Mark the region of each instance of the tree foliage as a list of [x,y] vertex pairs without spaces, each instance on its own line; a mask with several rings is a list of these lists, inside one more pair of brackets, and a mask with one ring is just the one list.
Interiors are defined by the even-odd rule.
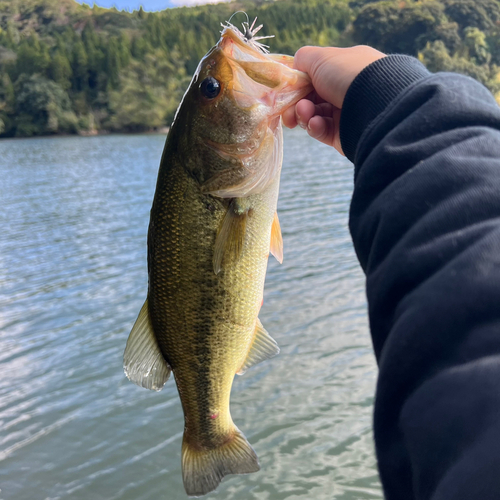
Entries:
[[16,135],[21,136],[27,136],[60,133],[74,133],[76,129],[77,116],[73,113],[68,95],[61,87],[54,82],[38,75],[31,75],[23,74],[18,79],[15,86],[15,113],[17,118]]
[[148,53],[142,62],[133,60],[131,64],[120,72],[119,79],[119,90],[110,92],[110,101],[109,106],[111,113],[108,123],[110,129],[134,132],[144,131],[153,128],[159,128],[171,122],[183,92],[189,81],[184,69],[177,59],[177,53],[171,54],[171,60],[165,59],[161,51],[157,49],[156,53]]
[[[347,46],[356,43],[369,44],[389,53],[400,52],[417,56],[433,71],[444,70],[461,72],[476,78],[496,92],[500,61],[500,0],[240,0],[236,2],[170,9],[160,12],[146,12],[142,8],[132,13],[83,5],[71,0],[0,0],[0,137],[62,133],[99,129],[122,131],[145,131],[170,125],[179,101],[200,59],[218,39],[222,23],[238,10],[246,10],[251,20],[255,17],[264,24],[263,33],[276,35],[269,42],[272,52],[292,54],[304,44]],[[236,25],[245,19],[241,13],[232,20]]]
[[362,8],[354,23],[354,40],[360,43],[365,43],[376,47],[385,52],[396,52],[412,54],[416,55],[419,49],[423,48],[430,37],[433,37],[438,28],[448,20],[444,15],[444,5],[438,1],[412,2],[405,3],[389,1],[383,1],[369,4]]

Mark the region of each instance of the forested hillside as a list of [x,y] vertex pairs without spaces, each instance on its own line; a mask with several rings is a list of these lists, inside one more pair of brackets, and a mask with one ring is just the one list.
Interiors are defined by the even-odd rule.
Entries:
[[310,0],[240,1],[150,13],[141,10],[131,13],[81,5],[72,0],[0,0],[0,136],[5,137],[68,133],[95,133],[100,130],[117,131],[143,131],[169,126],[179,101],[199,60],[218,39],[221,23],[238,10],[245,10],[251,19],[256,16],[264,25],[264,34],[274,34],[276,38],[269,40],[271,51],[292,54],[304,44],[345,46],[360,43],[370,44],[386,52],[401,52],[417,56],[433,71],[452,70],[471,75],[484,83],[496,94],[500,87],[500,0],[387,0],[375,2],[359,0]]

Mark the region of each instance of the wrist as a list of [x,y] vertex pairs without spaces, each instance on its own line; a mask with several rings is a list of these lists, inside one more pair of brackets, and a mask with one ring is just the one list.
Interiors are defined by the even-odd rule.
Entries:
[[391,55],[376,60],[367,66],[356,76],[347,90],[344,100],[340,120],[340,138],[343,150],[347,157],[354,163],[359,142],[364,132],[370,124],[374,120],[385,110],[396,97],[415,82],[429,76],[430,72],[415,58],[404,55]]

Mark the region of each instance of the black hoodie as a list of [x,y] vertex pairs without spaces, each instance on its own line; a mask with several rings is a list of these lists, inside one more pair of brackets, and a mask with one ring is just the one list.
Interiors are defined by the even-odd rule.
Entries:
[[449,73],[430,74],[416,59],[395,54],[372,63],[353,81],[344,101],[340,127],[343,150],[355,166],[355,185],[350,211],[350,229],[358,258],[365,273],[371,333],[379,370],[374,416],[374,434],[380,474],[387,500],[500,500],[500,109],[489,91],[471,78]]

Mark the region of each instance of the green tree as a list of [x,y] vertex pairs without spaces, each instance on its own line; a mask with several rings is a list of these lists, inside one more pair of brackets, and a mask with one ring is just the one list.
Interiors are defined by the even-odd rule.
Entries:
[[16,136],[29,136],[62,132],[67,133],[76,133],[76,117],[71,109],[71,104],[67,93],[56,83],[38,75],[29,76],[24,74],[17,81],[15,87],[16,98],[15,107],[16,120],[15,118]]
[[31,36],[20,44],[17,54],[17,58],[15,68],[16,77],[22,74],[32,75],[36,73],[45,74],[50,64],[50,58],[47,45],[45,43],[41,43],[36,35],[35,36]]
[[491,63],[493,64],[500,65],[500,27],[495,26],[495,28],[486,33],[486,41],[489,48],[489,51],[491,55]]
[[127,67],[130,62],[131,55],[130,48],[130,41],[126,34],[122,32],[118,39],[118,49],[120,64],[120,68]]
[[15,96],[14,87],[9,77],[8,73],[0,73],[0,136],[12,135],[12,129],[13,125],[11,117],[13,113],[15,102]]
[[494,0],[445,0],[445,13],[449,19],[456,22],[462,30],[468,27],[475,27],[481,30],[487,30],[493,28],[500,19],[500,5],[498,1]]
[[0,24],[0,45],[4,47],[13,49],[18,47],[20,40],[20,36],[19,32],[13,24],[12,19],[8,19],[6,23],[2,27]]
[[[95,98],[101,82],[103,81],[104,71],[104,64],[105,56],[100,47],[104,44],[96,33],[91,22],[88,22],[82,32],[82,38],[87,56],[88,81],[88,85],[91,97]],[[104,84],[102,88],[106,88]]]
[[10,110],[14,108],[15,102],[15,94],[14,87],[8,73],[0,73],[0,108],[4,110]]
[[106,53],[106,71],[111,88],[117,88],[119,83],[119,74],[121,67],[120,55],[119,46],[116,37],[111,37],[108,42]]
[[86,23],[81,36],[83,42],[87,50],[91,47],[96,47],[99,43],[99,39],[94,29],[93,25],[91,21]]
[[468,51],[468,55],[476,64],[480,65],[489,63],[491,59],[491,55],[486,41],[486,36],[484,32],[475,27],[467,27],[464,32],[464,44]]
[[189,81],[182,66],[176,62],[177,54],[172,54],[168,61],[161,50],[157,50],[154,54],[147,54],[143,62],[134,61],[120,73],[120,89],[110,92],[110,107],[112,114],[108,124],[112,129],[138,132],[169,125],[173,117],[183,92]]
[[73,46],[71,68],[73,77],[72,88],[76,91],[85,91],[88,87],[88,59],[84,44],[79,38]]
[[2,46],[8,48],[14,48],[16,44],[13,41],[8,31],[3,29],[0,26],[0,46]]
[[145,54],[151,51],[152,49],[144,38],[140,36],[132,38],[131,49],[131,53],[132,57],[139,60],[143,58]]
[[441,40],[436,42],[428,43],[424,50],[419,54],[419,58],[431,72],[444,71],[448,71],[460,73],[471,77],[479,81],[489,88],[494,93],[499,90],[499,85],[495,78],[495,70],[486,64],[480,65],[476,64],[472,61],[458,54],[452,57],[448,52],[445,45]]
[[[477,78],[494,91],[498,86],[496,77],[500,63],[500,0],[307,0],[242,0],[237,4],[233,2],[170,9],[156,13],[146,13],[142,8],[132,14],[95,6],[90,8],[72,0],[0,0],[0,127],[2,135],[44,133],[53,133],[56,113],[46,122],[18,106],[18,79],[27,88],[39,88],[39,95],[57,94],[53,87],[46,89],[48,79],[71,100],[71,108],[82,128],[107,127],[117,130],[144,130],[168,124],[187,84],[188,76],[194,72],[201,58],[219,38],[220,23],[230,18],[235,9],[244,8],[252,21],[255,15],[264,26],[260,35],[276,35],[267,42],[272,52],[293,54],[301,45],[310,44],[347,46],[356,43],[370,44],[384,51],[417,54],[433,70],[458,71]],[[246,18],[239,13],[232,21],[237,26]],[[32,75],[36,81],[26,83]],[[61,128],[57,117],[57,131]]]
[[383,1],[369,4],[362,9],[353,24],[354,30],[353,36],[356,42],[371,45],[385,52],[399,52],[416,55],[419,49],[423,48],[431,35],[440,24],[446,20],[443,14],[443,6],[439,3],[433,1],[403,4],[390,1]]
[[450,54],[454,54],[458,50],[462,43],[462,41],[459,32],[459,25],[455,22],[444,22],[437,26],[434,31],[430,32],[426,37],[426,42],[431,42],[439,40],[443,42],[447,49]]
[[62,89],[66,91],[70,89],[72,84],[71,82],[72,76],[72,72],[71,65],[66,55],[62,54],[58,51],[56,51],[52,58],[49,69],[49,74],[51,79],[59,85]]

